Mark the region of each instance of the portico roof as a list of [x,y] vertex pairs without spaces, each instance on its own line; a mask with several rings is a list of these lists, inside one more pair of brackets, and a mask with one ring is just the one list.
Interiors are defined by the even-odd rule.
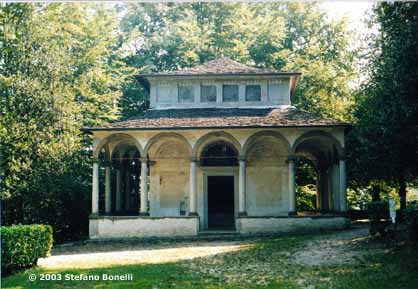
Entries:
[[228,128],[246,128],[291,127],[346,127],[350,124],[330,119],[321,118],[307,112],[299,110],[293,107],[271,107],[269,108],[218,108],[154,109],[148,110],[138,116],[125,121],[111,123],[100,126],[83,128],[87,131],[112,130],[153,130],[176,129]]

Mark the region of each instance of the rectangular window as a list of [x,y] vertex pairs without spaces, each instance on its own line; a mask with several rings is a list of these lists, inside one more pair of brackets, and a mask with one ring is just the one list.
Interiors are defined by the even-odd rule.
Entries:
[[246,88],[246,95],[245,97],[246,101],[261,101],[261,89],[260,85],[247,85]]
[[216,86],[214,85],[201,85],[201,102],[216,102],[217,96]]
[[239,92],[238,85],[223,85],[223,102],[237,102],[239,98]]
[[190,103],[194,102],[194,87],[192,86],[178,86],[178,102],[181,103]]

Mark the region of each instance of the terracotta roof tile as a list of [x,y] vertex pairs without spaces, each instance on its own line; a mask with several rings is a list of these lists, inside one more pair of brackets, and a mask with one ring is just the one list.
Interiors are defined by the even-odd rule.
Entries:
[[[286,72],[281,72],[276,70],[270,69],[266,69],[249,66],[243,64],[232,60],[228,58],[224,57],[207,62],[201,65],[196,66],[173,71],[159,72],[147,75],[159,76],[164,75],[169,75],[173,76],[178,75],[197,75],[232,74],[281,74]],[[298,74],[296,73],[290,73],[293,74]]]
[[321,118],[315,116],[309,113],[301,111],[293,107],[287,107],[283,108],[204,108],[182,109],[160,109],[148,110],[139,116],[125,121],[112,123],[97,127],[84,128],[88,131],[97,130],[122,130],[126,129],[133,130],[160,129],[182,129],[205,128],[234,128],[257,127],[288,127],[325,126],[348,126],[349,124],[334,120]]

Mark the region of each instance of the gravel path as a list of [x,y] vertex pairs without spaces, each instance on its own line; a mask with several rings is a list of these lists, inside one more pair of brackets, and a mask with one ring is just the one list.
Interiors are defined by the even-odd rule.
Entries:
[[364,252],[364,248],[362,249],[360,245],[366,241],[369,231],[367,226],[362,226],[358,227],[355,227],[349,230],[337,232],[318,237],[311,241],[308,241],[303,247],[298,250],[294,256],[295,263],[311,266],[330,265],[335,265],[351,263],[362,256]]
[[[246,262],[246,258],[252,259],[249,265],[260,269],[257,263],[259,258],[253,258],[250,250],[245,250],[257,244],[257,240],[243,240],[235,241],[209,241],[205,240],[185,241],[162,240],[149,242],[131,241],[78,244],[70,246],[58,246],[53,249],[52,256],[38,260],[38,266],[48,269],[79,268],[91,268],[137,264],[151,264],[173,262],[189,260],[187,263],[193,268],[195,263],[210,264],[204,271],[215,270],[216,266],[212,268],[211,263],[220,265],[223,256],[234,259],[239,263]],[[289,264],[293,263],[310,266],[351,263],[362,254],[359,243],[364,243],[368,233],[368,228],[363,226],[343,231],[314,236],[312,240],[306,242],[294,252],[290,253],[285,251],[267,252],[265,258],[260,265],[267,270],[270,262],[282,262],[289,259]],[[265,254],[262,250],[256,254]],[[228,252],[235,252],[231,256]]]

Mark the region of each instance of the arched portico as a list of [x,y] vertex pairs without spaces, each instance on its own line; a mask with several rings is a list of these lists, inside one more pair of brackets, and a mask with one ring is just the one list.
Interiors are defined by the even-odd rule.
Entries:
[[161,133],[154,136],[148,141],[145,149],[152,165],[150,171],[150,183],[151,197],[150,211],[151,215],[155,217],[186,215],[187,211],[191,212],[195,212],[187,201],[190,196],[190,163],[191,147],[189,141],[181,134],[167,132],[169,133]]
[[216,132],[211,132],[206,134],[202,136],[198,139],[193,147],[192,153],[192,157],[196,158],[197,160],[201,155],[202,151],[205,147],[206,145],[210,143],[224,141],[222,142],[230,143],[239,154],[240,156],[242,152],[241,147],[241,145],[235,137],[230,134],[226,132],[220,131],[214,131]]
[[[343,146],[333,135],[327,132],[316,130],[301,135],[295,142],[291,150],[291,157],[288,164],[292,167],[290,170],[294,172],[297,160],[304,159],[311,161],[316,172],[317,194],[317,200],[316,205],[318,210],[325,211],[346,211],[346,206],[345,163]],[[296,210],[296,200],[294,206]]]
[[97,216],[100,212],[109,215],[138,215],[140,184],[139,186],[141,171],[140,161],[143,151],[141,145],[137,142],[135,138],[127,134],[116,133],[109,136],[100,141],[95,147],[93,151],[94,162],[93,163],[92,200],[92,214]]

